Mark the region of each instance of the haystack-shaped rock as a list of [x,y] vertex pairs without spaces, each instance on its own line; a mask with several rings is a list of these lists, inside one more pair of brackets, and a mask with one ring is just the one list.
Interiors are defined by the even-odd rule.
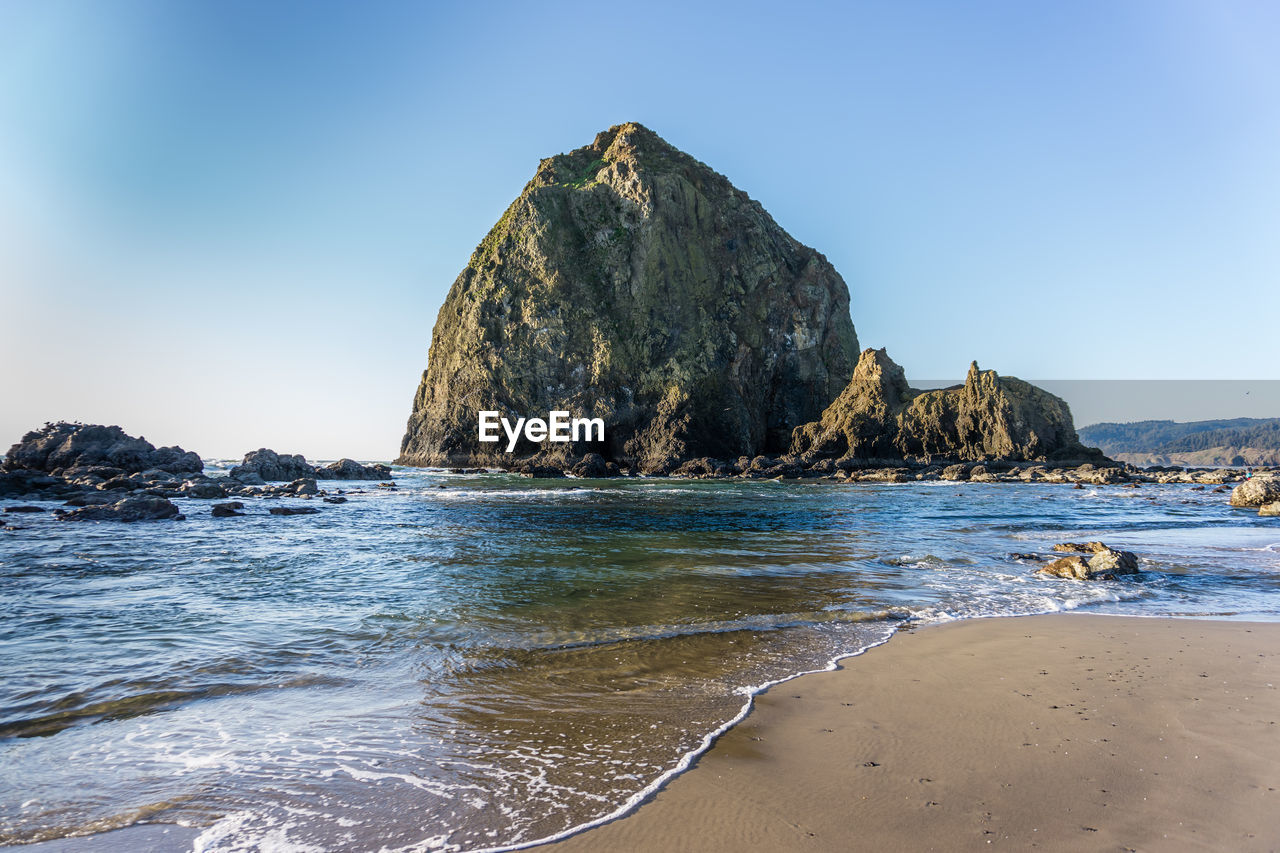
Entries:
[[849,384],[818,420],[795,429],[791,452],[821,456],[968,461],[991,459],[1014,460],[1097,461],[1103,458],[1099,451],[1080,445],[1067,402],[1025,381],[980,370],[972,363],[965,384],[941,390],[922,391],[908,387],[903,371],[883,350],[864,350]]
[[[424,377],[416,394],[399,461],[410,465],[502,463],[538,452],[571,460],[589,451],[656,471],[689,456],[733,457],[787,449],[793,428],[814,419],[846,387],[858,354],[845,282],[821,254],[793,240],[760,206],[721,175],[632,122],[601,133],[590,146],[542,161],[535,176],[482,242],[455,282],[437,318]],[[569,410],[574,417],[601,417],[605,423],[604,443],[520,445],[511,457],[502,445],[479,443],[476,423],[481,410],[497,410],[507,417],[546,417],[550,410]]]

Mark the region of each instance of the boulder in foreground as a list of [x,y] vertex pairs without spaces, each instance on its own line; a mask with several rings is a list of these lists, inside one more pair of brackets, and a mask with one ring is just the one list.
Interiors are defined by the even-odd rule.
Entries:
[[1260,474],[1252,477],[1234,488],[1230,498],[1230,505],[1237,507],[1260,507],[1265,504],[1280,500],[1280,478],[1273,477],[1268,474]]
[[1131,552],[1111,548],[1100,542],[1084,543],[1064,543],[1055,547],[1054,551],[1079,551],[1091,554],[1088,558],[1078,555],[1061,558],[1038,570],[1039,574],[1077,580],[1109,580],[1121,575],[1136,574],[1139,570],[1137,557]]

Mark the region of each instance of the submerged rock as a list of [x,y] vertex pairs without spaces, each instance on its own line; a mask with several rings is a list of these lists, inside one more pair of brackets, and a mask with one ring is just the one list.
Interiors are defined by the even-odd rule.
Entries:
[[154,469],[178,476],[203,472],[203,464],[198,455],[175,446],[157,448],[142,438],[129,436],[118,426],[89,425],[60,422],[48,424],[23,436],[22,440],[10,448],[1,466],[6,471],[28,470],[55,474],[65,469],[106,466],[116,469],[122,475]]
[[1054,545],[1052,550],[1056,552],[1089,553],[1096,553],[1107,550],[1108,546],[1099,541],[1095,541],[1084,543],[1062,543]]
[[154,496],[130,496],[111,504],[103,504],[91,505],[69,511],[61,511],[59,517],[65,521],[109,521],[132,522],[175,519],[182,519],[179,508],[167,499]]
[[[425,373],[416,394],[398,462],[411,465],[509,464],[520,457],[554,454],[562,468],[588,451],[655,473],[696,455],[726,458],[785,450],[793,428],[815,418],[837,396],[852,374],[857,348],[846,284],[822,255],[791,238],[761,206],[719,174],[633,123],[612,127],[587,147],[542,161],[533,179],[481,243],[455,282],[436,320]],[[504,418],[545,417],[554,409],[604,421],[605,441],[518,443],[514,457],[503,453],[507,444],[478,442],[478,410],[497,410]]]
[[[884,349],[863,351],[850,382],[817,421],[798,427],[793,434],[791,453],[863,458],[983,460],[1105,460],[1100,451],[1080,445],[1066,401],[1019,379],[981,370],[973,362],[964,385],[926,392],[909,387],[902,368],[891,360]],[[963,471],[953,468],[948,479],[962,479]],[[969,470],[969,479],[982,479],[976,468]]]
[[215,518],[223,518],[228,517],[243,516],[245,513],[238,511],[244,509],[244,504],[238,501],[222,503],[213,505],[211,509],[211,515]]
[[179,490],[183,496],[198,499],[219,499],[227,497],[226,489],[219,482],[207,481],[193,481],[185,483]]
[[319,512],[319,509],[312,507],[274,507],[269,510],[271,515],[288,516],[310,514],[315,514]]

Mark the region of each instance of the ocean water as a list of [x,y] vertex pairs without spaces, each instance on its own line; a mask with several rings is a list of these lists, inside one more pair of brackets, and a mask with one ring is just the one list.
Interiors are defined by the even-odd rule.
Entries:
[[[247,518],[212,519],[208,502],[181,500],[186,522],[126,525],[58,522],[50,515],[7,515],[21,530],[0,532],[0,845],[83,837],[64,849],[98,850],[106,831],[141,824],[178,824],[173,848],[207,851],[476,850],[518,847],[627,810],[704,748],[713,734],[741,717],[759,688],[886,641],[902,626],[964,618],[1087,609],[1098,612],[1274,620],[1280,616],[1280,521],[1229,508],[1225,496],[1183,485],[1087,488],[1030,484],[829,485],[790,482],[554,481],[397,469],[397,491],[354,483],[348,502],[308,516],[270,517],[266,502],[249,502]],[[1085,538],[1138,552],[1144,570],[1137,578],[1089,583],[1037,578],[1034,562],[1014,556]]]

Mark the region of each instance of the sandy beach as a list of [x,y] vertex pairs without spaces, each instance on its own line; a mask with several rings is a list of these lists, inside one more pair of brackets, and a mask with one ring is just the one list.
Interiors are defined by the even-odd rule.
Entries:
[[1158,619],[1065,614],[967,621],[903,633],[832,672],[803,676],[760,695],[750,716],[718,741],[692,768],[627,817],[551,845],[560,853],[574,851],[911,850],[1025,849],[1068,850],[1274,850],[1280,848],[1280,624]]

